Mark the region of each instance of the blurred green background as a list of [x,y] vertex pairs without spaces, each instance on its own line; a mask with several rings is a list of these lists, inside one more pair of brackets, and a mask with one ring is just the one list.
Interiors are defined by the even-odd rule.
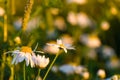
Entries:
[[[86,70],[82,72],[88,72],[89,74],[89,79],[87,80],[99,80],[98,70],[101,69],[105,70],[106,74],[105,78],[108,78],[115,74],[120,74],[120,58],[119,60],[120,54],[120,14],[120,0],[34,0],[34,2],[28,23],[27,28],[24,34],[23,35],[19,35],[19,34],[21,30],[22,22],[22,18],[24,17],[24,13],[25,7],[27,0],[0,0],[0,55],[1,53],[0,60],[0,65],[2,68],[0,70],[0,74],[5,76],[3,80],[8,80],[11,74],[11,66],[10,62],[12,57],[8,54],[5,59],[6,60],[3,60],[4,52],[10,51],[15,49],[15,48],[19,46],[28,45],[32,47],[34,49],[35,45],[39,42],[38,50],[42,50],[45,51],[45,55],[49,57],[51,62],[52,61],[55,53],[55,50],[48,47],[46,47],[46,43],[50,42],[55,41],[60,38],[65,41],[65,43],[71,44],[76,47],[74,48],[77,50],[71,50],[66,54],[62,53],[57,60],[54,67],[53,68],[50,72],[46,80],[85,80],[83,75],[82,73],[78,73],[78,74],[74,71],[70,73],[71,68],[66,72],[64,72],[64,69],[61,69],[62,65],[68,65],[73,67],[80,66],[84,67],[85,69]],[[35,80],[35,77],[38,71],[38,69],[37,68],[33,68],[27,67],[26,69],[28,77],[27,79],[31,80]],[[14,67],[15,73],[15,80],[21,80],[22,78],[22,71],[19,69],[22,64],[19,64]],[[7,17],[7,39],[8,40],[4,41],[4,34],[5,14]],[[47,69],[48,68],[46,68],[41,71],[41,77],[43,77]],[[19,41],[18,37],[19,39],[20,37],[20,43]],[[4,66],[2,66],[3,64],[5,62]]]

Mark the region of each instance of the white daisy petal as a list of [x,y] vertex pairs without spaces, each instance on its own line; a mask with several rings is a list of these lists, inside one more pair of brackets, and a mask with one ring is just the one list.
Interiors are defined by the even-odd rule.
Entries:
[[47,45],[51,46],[55,46],[57,44],[53,44],[47,43]]
[[18,55],[15,55],[12,61],[12,64],[14,64],[16,60]]
[[19,60],[18,62],[19,55],[16,55],[16,58],[15,65],[18,64]]
[[19,56],[18,61],[21,62],[25,59],[25,53],[21,54],[19,54]]
[[75,50],[75,48],[73,47],[67,47],[67,49],[70,49]]
[[31,67],[34,67],[34,63],[31,57],[30,59],[30,63]]
[[19,50],[16,50],[12,52],[12,56],[13,56],[17,54],[19,54]]
[[61,39],[57,39],[57,43],[58,45],[63,44]]
[[59,48],[60,46],[56,44],[53,44],[47,43],[47,45],[57,47]]
[[28,53],[26,53],[25,57],[26,65],[28,66],[30,62],[30,54]]
[[65,48],[62,49],[66,52],[64,53],[67,53],[67,49]]
[[35,52],[38,46],[38,42],[34,50],[33,51]]
[[36,63],[37,65],[37,61],[36,58],[37,58],[35,54],[33,52],[31,58],[35,65]]

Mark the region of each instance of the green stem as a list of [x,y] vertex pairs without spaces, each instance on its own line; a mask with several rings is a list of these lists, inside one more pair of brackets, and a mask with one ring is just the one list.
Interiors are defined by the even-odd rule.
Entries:
[[40,70],[39,68],[37,76],[37,78],[40,74],[41,68]]
[[49,72],[57,58],[59,54],[60,53],[57,53],[51,64],[48,69],[43,79],[44,80],[45,80]]
[[3,53],[2,57],[3,61],[1,65],[1,80],[5,79],[4,78],[4,75],[5,63],[4,63],[6,59],[6,55]]
[[39,67],[38,73],[35,80],[39,80],[39,77],[41,69]]
[[25,64],[24,62],[23,69],[23,76],[24,80],[26,80],[26,73],[25,68]]
[[9,80],[14,80],[14,66],[12,66],[10,67],[11,71],[11,75]]

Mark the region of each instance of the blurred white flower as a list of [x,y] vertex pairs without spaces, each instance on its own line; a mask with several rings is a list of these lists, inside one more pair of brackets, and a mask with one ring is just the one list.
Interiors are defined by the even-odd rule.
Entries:
[[[44,50],[44,52],[47,52],[51,54],[55,54],[59,52],[59,48],[57,46],[53,46],[45,45]],[[49,42],[49,44],[55,44],[55,42]]]
[[44,54],[43,56],[37,55],[36,60],[36,64],[35,62],[36,66],[37,66],[42,69],[46,67],[49,63],[49,58],[45,58]]
[[97,73],[97,76],[103,79],[106,77],[106,73],[104,69],[99,69]]
[[82,43],[91,48],[96,48],[100,46],[101,44],[100,39],[95,35],[90,35],[84,34],[80,36],[80,39]]
[[67,0],[68,3],[74,3],[78,4],[83,5],[87,3],[87,0]]
[[111,78],[107,78],[104,80],[111,80]]
[[118,13],[118,11],[116,7],[112,6],[110,9],[111,14],[113,15],[117,15]]
[[77,14],[76,14],[73,12],[69,12],[67,18],[67,20],[70,24],[75,25],[77,24]]
[[101,29],[106,31],[107,30],[110,28],[110,24],[106,21],[102,21],[101,24]]
[[116,74],[111,77],[104,80],[120,80],[120,75],[118,74]]
[[0,8],[0,16],[3,16],[5,14],[5,10],[1,7]]
[[87,0],[74,0],[72,1],[78,4],[82,5],[87,3]]
[[95,50],[96,49],[90,49],[87,53],[86,57],[87,57],[94,60],[97,58],[97,54]]
[[83,72],[82,75],[84,80],[88,80],[90,77],[90,73],[87,71]]
[[54,72],[58,72],[58,66],[54,65],[51,70]]
[[94,28],[95,24],[94,20],[91,19],[86,13],[82,12],[76,13],[72,11],[71,10],[68,14],[67,19],[68,22],[73,25],[78,25],[82,28],[86,28],[89,27]]
[[[38,27],[41,21],[40,22],[41,17],[36,17],[32,19],[28,22],[27,27],[27,29],[26,29],[28,32]],[[13,22],[15,23],[13,23],[15,28],[18,30],[22,27],[22,18],[18,18],[18,19]]]
[[110,59],[111,60],[106,63],[107,68],[112,69],[119,68],[120,66],[120,61],[117,57],[113,57]]
[[27,26],[27,30],[28,32],[33,30],[34,29],[38,27],[41,22],[40,18],[41,19],[42,18],[38,16],[34,18],[29,21]]
[[59,70],[67,75],[74,74],[74,67],[72,65],[66,64],[61,66],[60,65]]
[[88,41],[87,45],[92,48],[95,48],[100,46],[101,44],[100,40],[97,36],[93,35],[94,36],[90,36],[88,37]]
[[80,75],[81,74],[85,71],[88,70],[83,66],[74,66],[74,69],[75,73]]
[[39,76],[37,76],[35,80],[41,80],[43,79]]
[[66,34],[65,34],[61,36],[61,40],[62,40],[64,44],[68,44],[73,45],[73,41],[74,42],[72,37],[70,35]]
[[32,67],[36,66],[35,65],[35,59],[36,57],[34,51],[32,51],[32,49],[30,47],[24,46],[19,49],[12,51],[12,56],[14,56],[13,61],[12,59],[12,64],[19,64],[17,63],[21,62],[25,60],[26,62],[27,67],[30,63],[31,68]]
[[66,28],[66,24],[63,17],[57,17],[54,22],[54,25],[60,30],[65,30]]
[[120,75],[116,75],[116,74],[112,76],[111,79],[112,80],[120,80]]
[[104,46],[102,52],[103,57],[106,58],[110,58],[116,56],[115,53],[114,49],[108,46]]
[[57,34],[54,29],[50,29],[48,30],[47,31],[47,37],[50,39],[52,39],[56,37],[57,35]]
[[19,19],[15,20],[13,24],[14,24],[15,29],[19,30],[21,28],[22,24],[22,18],[17,18]]
[[85,44],[88,42],[88,34],[84,34],[80,35],[80,41]]
[[81,12],[77,14],[77,17],[78,25],[80,25],[80,27],[85,28],[89,26],[91,26],[91,21],[87,15],[88,14],[83,13],[85,12]]
[[64,42],[60,39],[57,39],[57,43],[55,44],[46,43],[48,44],[46,45],[55,46],[59,48],[62,48],[65,52],[66,53],[67,53],[67,49],[75,49],[74,46],[73,48],[71,44],[67,44],[63,43]]

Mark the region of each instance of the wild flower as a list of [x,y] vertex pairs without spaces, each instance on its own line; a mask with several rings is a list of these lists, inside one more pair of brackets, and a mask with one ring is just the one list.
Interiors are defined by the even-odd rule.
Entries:
[[36,60],[36,66],[37,66],[42,69],[43,68],[44,68],[48,65],[49,61],[49,58],[45,58],[44,54],[43,56],[37,55]]
[[75,49],[74,46],[73,48],[71,44],[65,44],[61,39],[57,39],[57,43],[55,44],[46,43],[48,44],[46,45],[55,46],[59,48],[62,48],[65,52],[66,53],[67,53],[67,49]]
[[86,28],[92,25],[92,23],[90,22],[92,22],[88,15],[87,14],[83,12],[79,12],[77,15],[77,19],[78,25],[82,28]]
[[5,14],[5,10],[1,7],[0,8],[0,16],[3,16]]
[[87,3],[87,0],[67,0],[67,3],[75,3],[81,5],[83,5]]
[[112,80],[119,80],[120,79],[120,75],[116,74],[112,76],[111,79]]
[[68,13],[67,20],[70,24],[75,25],[77,24],[77,14],[71,11],[71,12]]
[[65,64],[59,67],[59,71],[63,72],[64,73],[67,75],[75,74],[74,73],[74,67],[73,66],[68,64]]
[[[44,52],[51,54],[55,54],[59,52],[59,48],[55,46],[53,46],[45,45],[44,48]],[[56,43],[52,41],[50,42],[48,43],[50,44],[54,44]]]
[[88,34],[84,34],[80,36],[80,39],[82,43],[91,48],[97,48],[101,46],[101,42],[98,36],[93,34],[89,35]]
[[87,71],[86,71],[82,73],[82,75],[84,79],[84,80],[88,80],[90,77],[90,73]]
[[110,9],[110,13],[113,15],[117,15],[118,13],[118,9],[114,6],[113,5]]
[[12,61],[12,64],[17,64],[25,60],[26,62],[27,67],[30,63],[31,68],[32,67],[36,66],[35,65],[36,60],[36,56],[34,52],[36,51],[32,51],[31,47],[26,46],[22,46],[22,47],[16,50],[12,51],[12,56],[14,57]]
[[63,31],[66,30],[66,25],[65,21],[63,17],[58,17],[54,20],[54,24],[59,30]]
[[105,70],[101,69],[99,69],[97,73],[97,74],[100,78],[104,79],[106,76]]
[[88,69],[83,66],[79,65],[80,66],[74,66],[74,71],[76,74],[83,75],[83,72],[86,72],[87,70]]
[[101,24],[101,29],[105,31],[109,30],[110,26],[109,22],[107,21],[102,21]]

